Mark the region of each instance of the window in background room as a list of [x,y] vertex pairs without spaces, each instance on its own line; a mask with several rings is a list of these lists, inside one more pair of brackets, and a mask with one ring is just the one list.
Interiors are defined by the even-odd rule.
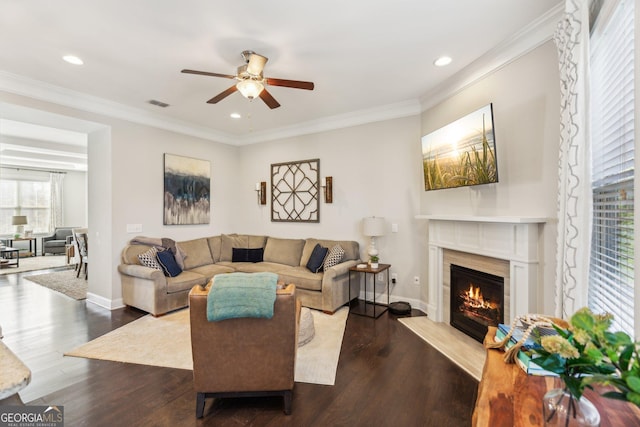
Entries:
[[622,330],[635,337],[634,327],[634,112],[634,0],[623,0],[618,2],[603,2],[609,9],[603,7],[595,23],[591,37],[591,103],[593,219],[588,305],[595,313],[609,312],[614,315],[613,330]]
[[27,224],[24,230],[33,230],[34,233],[46,233],[50,231],[49,225],[51,204],[50,201],[50,183],[45,181],[13,180],[6,180],[0,180],[0,234],[5,234],[12,235],[15,231],[15,226],[12,225],[12,215],[23,215],[27,216]]

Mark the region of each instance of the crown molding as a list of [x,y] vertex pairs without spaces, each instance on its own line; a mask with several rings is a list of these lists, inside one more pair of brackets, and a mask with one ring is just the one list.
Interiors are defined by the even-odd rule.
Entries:
[[548,41],[552,39],[558,23],[562,18],[565,3],[561,3],[523,28],[517,33],[495,46],[473,62],[448,79],[437,87],[421,96],[420,101],[422,111],[429,109],[473,84],[499,70]]
[[275,140],[345,128],[369,123],[382,121],[411,116],[419,115],[421,111],[419,101],[416,99],[406,101],[352,112],[339,115],[330,116],[315,120],[300,123],[293,126],[284,127],[268,131],[258,132],[242,137],[238,137],[236,141],[237,145],[247,145]]
[[85,111],[103,115],[196,137],[227,144],[235,145],[236,137],[225,133],[184,121],[177,120],[141,109],[128,106],[101,98],[11,73],[0,69],[0,90]]
[[350,127],[370,123],[417,115],[505,66],[530,51],[551,39],[563,11],[563,5],[559,4],[513,36],[499,44],[437,87],[416,99],[322,118],[276,129],[239,136],[226,133],[185,121],[174,119],[141,109],[132,107],[44,82],[0,70],[0,90],[93,113],[99,114],[229,145],[241,146]]

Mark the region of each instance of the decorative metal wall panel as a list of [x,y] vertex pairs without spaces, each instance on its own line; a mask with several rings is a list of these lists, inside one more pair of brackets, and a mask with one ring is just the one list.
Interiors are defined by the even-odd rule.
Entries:
[[272,204],[271,217],[272,222],[319,222],[319,184],[320,180],[319,165],[319,158],[309,160],[281,163],[271,165],[271,200]]

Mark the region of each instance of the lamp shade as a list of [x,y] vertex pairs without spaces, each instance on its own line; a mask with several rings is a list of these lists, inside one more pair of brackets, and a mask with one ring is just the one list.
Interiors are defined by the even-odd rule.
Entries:
[[363,219],[363,234],[370,237],[379,236],[383,236],[385,233],[385,221],[383,217],[367,217]]
[[27,223],[27,218],[28,217],[19,215],[20,216],[12,216],[12,225],[26,225]]

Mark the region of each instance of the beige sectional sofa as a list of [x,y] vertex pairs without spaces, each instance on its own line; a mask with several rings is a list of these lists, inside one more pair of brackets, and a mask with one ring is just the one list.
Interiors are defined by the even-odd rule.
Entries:
[[[349,300],[349,268],[360,262],[359,244],[355,241],[340,241],[309,238],[305,239],[290,239],[267,236],[232,234],[223,234],[217,236],[207,237],[175,243],[179,251],[184,254],[183,271],[175,277],[167,277],[162,271],[141,265],[137,256],[151,248],[143,244],[128,244],[122,251],[121,263],[118,267],[121,279],[124,304],[138,308],[157,316],[188,305],[188,294],[193,285],[205,285],[215,274],[235,272],[277,272],[280,281],[296,284],[298,298],[304,306],[332,313]],[[318,273],[311,272],[306,266],[316,244],[329,248],[339,244],[344,251],[344,256],[339,264]],[[233,262],[233,248],[252,249],[263,248],[263,262]],[[359,293],[359,280],[353,280],[351,284],[351,297],[355,298]]]

